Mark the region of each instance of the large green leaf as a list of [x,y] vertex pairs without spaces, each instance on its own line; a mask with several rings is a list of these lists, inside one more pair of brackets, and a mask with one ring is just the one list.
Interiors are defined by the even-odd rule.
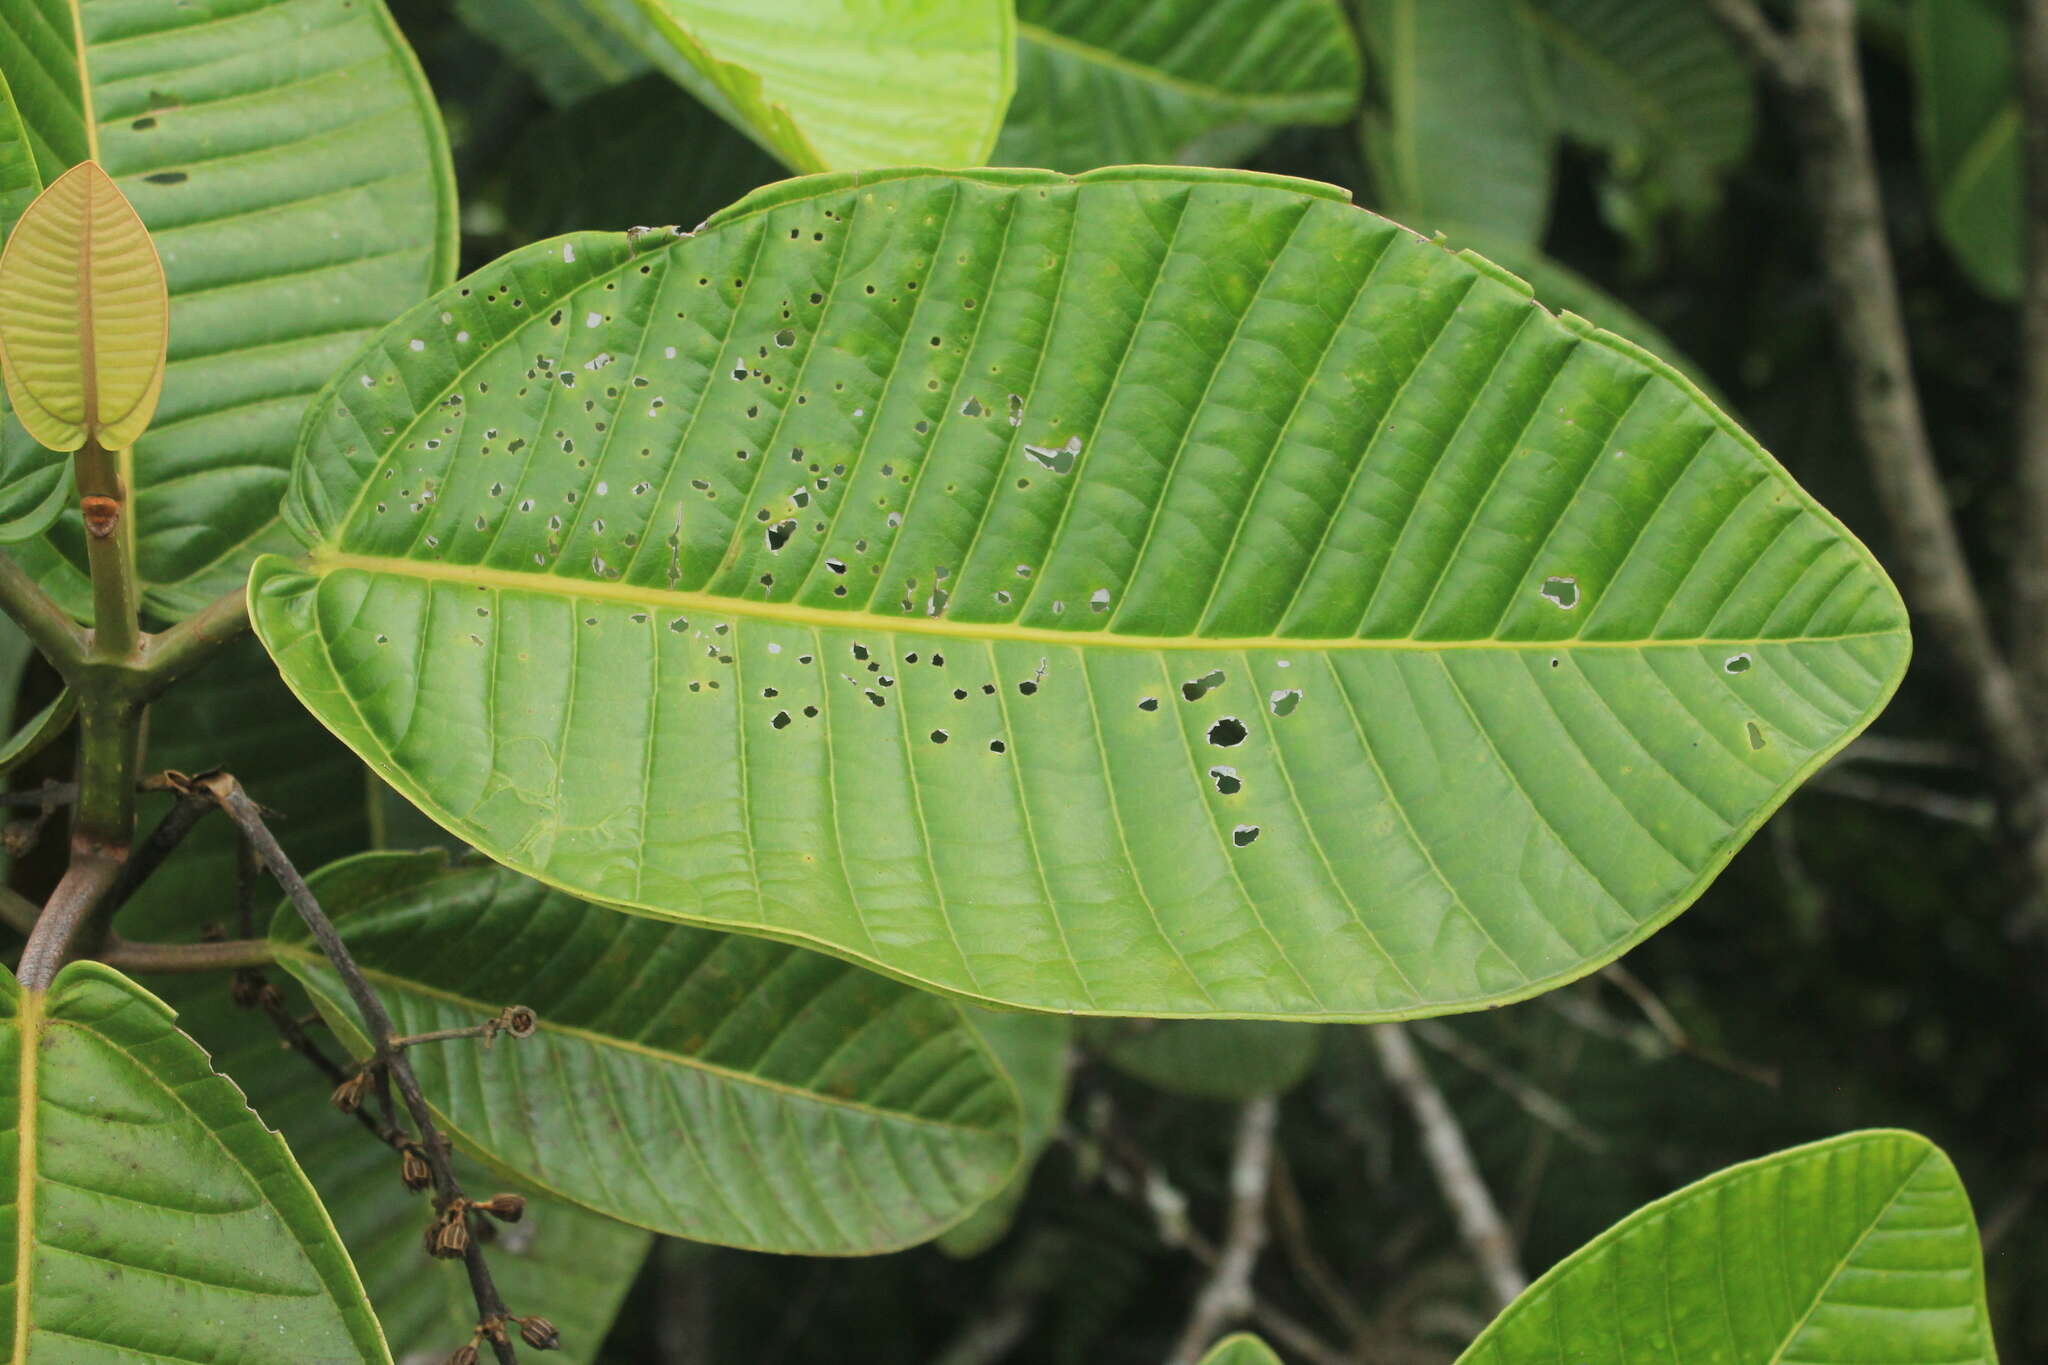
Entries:
[[400,321],[340,375],[309,424],[286,513],[312,550],[301,563],[266,558],[251,577],[256,626],[298,696],[412,801],[489,855],[588,899],[817,945],[944,991],[1023,1006],[1104,1013],[1400,1018],[1526,997],[1608,961],[1683,909],[1791,788],[1864,726],[1896,685],[1910,648],[1900,600],[1869,554],[1676,373],[1622,340],[1534,307],[1520,282],[1351,207],[1333,188],[1234,173],[1135,168],[1068,179],[1041,172],[905,173],[786,182],[740,203],[695,236],[584,234],[518,251]]
[[1018,0],[1018,88],[991,159],[994,163],[1078,171],[1106,165],[1200,161],[1214,150],[1218,135],[1250,143],[1275,125],[1338,122],[1351,111],[1359,95],[1360,58],[1338,0],[1026,0]]
[[994,143],[1015,84],[1015,20],[1010,0],[868,0],[860,5],[822,4],[809,0],[640,0],[641,7],[670,46],[696,69],[703,81],[685,80],[696,94],[712,93],[721,110],[794,169],[808,171],[913,164],[965,166],[981,163]]
[[1499,0],[1360,0],[1362,31],[1372,63],[1373,108],[1366,116],[1363,135],[1379,208],[1405,222],[1431,229],[1458,222],[1522,241],[1539,241],[1548,217],[1556,136],[1544,99],[1544,56],[1538,41],[1512,5]]
[[[114,176],[154,234],[171,286],[170,364],[154,429],[135,446],[137,550],[151,610],[177,617],[236,585],[256,553],[290,544],[275,518],[294,436],[308,399],[370,332],[449,278],[455,261],[452,180],[439,118],[412,55],[379,0],[194,0],[174,5],[102,0],[0,0],[0,75],[11,87],[44,180],[91,156]],[[13,517],[47,498],[69,462],[34,445],[11,417],[0,432],[0,512]],[[82,583],[83,535],[74,509],[50,532],[65,558],[47,567],[61,579]]]
[[1706,7],[1695,0],[1520,0],[1519,9],[1543,40],[1554,67],[1552,108],[1565,135],[1607,151],[1614,175],[1657,209],[1667,204],[1695,209],[1711,206],[1717,176],[1746,153],[1753,133],[1755,94],[1750,70]]
[[969,1008],[967,1015],[1018,1090],[1022,1120],[1020,1138],[1023,1156],[1018,1169],[1004,1187],[938,1240],[940,1250],[957,1257],[972,1257],[994,1245],[1007,1233],[1029,1185],[1033,1167],[1051,1139],[1067,1100],[1073,1021],[1064,1015],[993,1011]]
[[[1020,1119],[1014,1090],[957,1005],[817,954],[759,940],[610,914],[494,866],[454,868],[432,855],[370,855],[326,868],[312,883],[405,1034],[476,1024],[516,1001],[539,1012],[539,1032],[518,1044],[438,1046],[411,1054],[424,1089],[460,1145],[527,1184],[625,1221],[703,1242],[815,1254],[863,1254],[930,1239],[998,1191],[1018,1164]],[[280,914],[271,933],[281,963],[306,984],[333,1025],[368,1051],[339,982],[294,915]]]
[[351,1264],[315,1193],[279,1137],[257,1120],[234,1085],[214,1073],[202,1051],[174,1026],[169,1008],[109,968],[78,962],[64,969],[48,993],[26,991],[0,970],[0,1155],[4,1155],[5,1216],[0,1222],[0,1335],[15,1362],[170,1362],[278,1359],[390,1363],[389,1355]]
[[1562,1262],[1515,1300],[1460,1358],[1461,1365],[1684,1365],[1711,1360],[1737,1365],[1927,1365],[1993,1365],[1996,1359],[1985,1304],[1981,1248],[1966,1193],[1945,1154],[1910,1132],[1872,1131],[1844,1135],[1726,1169],[1635,1212]]
[[2015,79],[2013,26],[2006,7],[1995,0],[1916,0],[1912,13],[1912,50],[1916,81],[1917,118],[1926,179],[1934,198],[1936,226],[1977,287],[1999,298],[2016,299],[2021,292],[2023,203],[2020,138],[2021,117]]
[[[306,1060],[279,1047],[276,1035],[258,1016],[231,1003],[225,982],[217,976],[162,977],[161,990],[179,1009],[180,1022],[212,1055],[215,1066],[243,1089],[263,1121],[279,1129],[328,1208],[356,1264],[399,1364],[440,1363],[467,1338],[477,1313],[461,1263],[428,1259],[419,1236],[431,1215],[428,1200],[400,1184],[396,1155],[331,1105],[329,1083]],[[652,1239],[652,1234],[527,1191],[529,1205],[519,1225],[501,1228],[488,1254],[493,1276],[513,1313],[546,1315],[563,1333],[562,1350],[546,1358],[557,1365],[590,1365]],[[458,1157],[458,1170],[470,1194],[481,1197],[510,1186]]]
[[1263,1020],[1095,1021],[1082,1034],[1092,1049],[1117,1069],[1162,1090],[1203,1098],[1238,1101],[1289,1090],[1305,1077],[1314,1064],[1322,1034],[1315,1024]]

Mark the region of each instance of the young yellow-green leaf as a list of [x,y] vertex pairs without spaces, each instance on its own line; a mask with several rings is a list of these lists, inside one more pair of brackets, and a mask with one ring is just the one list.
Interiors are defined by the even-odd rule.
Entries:
[[[525,1185],[633,1224],[693,1240],[765,1250],[835,1255],[878,1253],[932,1238],[997,1192],[1018,1164],[1020,1119],[1015,1091],[957,1005],[821,955],[752,938],[615,915],[493,866],[451,867],[438,854],[377,854],[329,866],[311,882],[404,1034],[477,1024],[514,1002],[537,1010],[540,1029],[528,1040],[440,1045],[410,1053],[422,1084],[457,1144]],[[368,1051],[339,982],[296,916],[281,911],[271,929],[280,962],[304,983],[334,1027],[361,1053]]]
[[1916,115],[1926,182],[1933,194],[1936,226],[1968,275],[1984,292],[2001,299],[2017,299],[2021,291],[2024,215],[2020,142],[2021,116],[2016,80],[2014,23],[2008,7],[1995,0],[1915,0],[1911,14],[1911,48],[1915,78]]
[[1535,306],[1521,282],[1352,207],[1336,189],[1239,173],[1136,168],[1077,177],[1018,171],[818,177],[762,190],[694,234],[580,234],[517,251],[407,316],[342,371],[309,420],[286,511],[309,554],[259,562],[250,585],[255,625],[295,693],[406,796],[488,855],[590,900],[819,946],[923,984],[998,1003],[1079,1012],[1365,1019],[1424,1015],[1526,997],[1606,963],[1680,912],[1799,781],[1869,722],[1897,684],[1910,649],[1903,606],[1872,557],[1676,372],[1622,340]]
[[359,1282],[323,1207],[280,1138],[255,1117],[234,1085],[213,1071],[204,1052],[174,1026],[168,1007],[108,967],[76,962],[62,971],[48,993],[26,992],[0,969],[0,1148],[5,1234],[0,1240],[0,1338],[20,1365],[83,1361],[174,1362],[276,1359],[390,1362]]
[[162,389],[168,325],[168,304],[164,273],[151,237],[121,190],[96,163],[87,160],[59,177],[19,216],[0,250],[0,366],[10,401],[29,434],[52,451],[73,452],[91,441],[108,450],[127,450],[151,423]]
[[1200,1365],[1281,1365],[1279,1358],[1265,1343],[1253,1335],[1242,1333],[1231,1336],[1216,1344],[1204,1358]]
[[673,57],[680,54],[699,75],[689,86],[797,171],[847,170],[905,164],[970,167],[983,161],[993,144],[1015,85],[1015,21],[1009,0],[869,0],[861,5],[820,4],[813,0],[760,0],[741,6],[729,0],[639,0],[669,52],[657,54],[657,64],[674,74]]
[[1871,1131],[1843,1135],[1726,1169],[1633,1213],[1552,1269],[1506,1308],[1459,1359],[1461,1365],[1690,1365],[1708,1360],[1738,1365],[1907,1365],[1996,1365],[1986,1308],[1981,1247],[1967,1195],[1946,1155],[1911,1132]]
[[992,163],[1080,171],[1105,165],[1192,162],[1243,153],[1280,125],[1339,122],[1357,105],[1361,58],[1338,0],[1023,0],[1018,5],[1018,88],[991,158]]
[[[136,550],[147,608],[159,618],[181,617],[242,582],[256,553],[291,544],[276,517],[293,441],[309,398],[368,334],[454,275],[455,209],[444,131],[413,56],[380,0],[183,0],[129,5],[78,0],[0,0],[0,64],[44,181],[89,158],[104,166],[140,214],[161,252],[171,301],[169,350],[158,417],[133,451]],[[11,419],[0,430],[0,519],[27,518],[39,505],[63,514],[28,550],[46,584],[69,608],[89,616],[83,526],[57,483],[71,463],[41,446]]]

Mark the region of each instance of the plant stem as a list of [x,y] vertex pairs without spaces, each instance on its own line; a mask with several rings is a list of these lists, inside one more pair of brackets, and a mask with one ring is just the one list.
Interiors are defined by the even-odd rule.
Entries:
[[81,690],[79,709],[79,795],[70,815],[73,849],[87,848],[118,860],[125,857],[134,832],[137,778],[141,766],[143,705],[106,687],[88,686]]
[[[310,889],[268,829],[258,808],[231,775],[215,774],[198,781],[242,832],[261,862],[279,884],[339,976],[358,1011],[373,1049],[373,1065],[394,1082],[419,1134],[421,1152],[431,1170],[437,1208],[458,1207],[464,1193],[449,1161],[448,1148],[402,1049],[393,1045],[395,1029],[390,1017]],[[470,1238],[462,1255],[481,1323],[504,1325],[511,1320],[485,1261],[478,1239]],[[516,1365],[517,1357],[509,1342],[487,1335],[500,1365]]]
[[219,649],[242,635],[250,628],[245,590],[240,586],[160,634],[146,636],[142,643],[143,664],[146,678],[145,695],[153,699],[179,678],[208,662]]
[[70,865],[44,907],[25,948],[15,975],[23,989],[38,991],[47,989],[94,919],[93,913],[115,882],[123,865],[121,858],[74,844]]
[[1505,1307],[1527,1287],[1528,1278],[1517,1261],[1513,1238],[1478,1168],[1454,1113],[1429,1075],[1403,1025],[1392,1023],[1373,1026],[1370,1030],[1384,1073],[1408,1106],[1422,1133],[1424,1154],[1454,1214],[1460,1234],[1476,1260],[1498,1306]]
[[1268,1237],[1266,1209],[1271,1180],[1278,1102],[1269,1094],[1250,1101],[1241,1108],[1230,1178],[1230,1206],[1225,1237],[1209,1278],[1200,1291],[1188,1320],[1168,1365],[1195,1365],[1218,1335],[1252,1311],[1252,1276]]
[[86,546],[94,600],[93,657],[109,661],[132,661],[140,645],[139,590],[133,552],[133,529],[119,453],[107,451],[91,439],[74,455],[80,501],[88,505]]
[[181,944],[134,941],[111,935],[95,959],[129,973],[188,974],[265,966],[274,961],[274,953],[267,939],[247,939]]
[[0,608],[19,625],[31,641],[56,669],[68,679],[86,657],[87,636],[29,575],[8,555],[0,554]]

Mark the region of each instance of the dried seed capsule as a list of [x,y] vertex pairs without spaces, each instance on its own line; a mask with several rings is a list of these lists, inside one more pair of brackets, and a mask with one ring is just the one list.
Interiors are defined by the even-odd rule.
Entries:
[[358,1111],[369,1087],[368,1072],[359,1071],[341,1082],[332,1093],[331,1100],[335,1107],[345,1114],[353,1114]]
[[517,1223],[522,1218],[526,1203],[525,1197],[510,1193],[500,1193],[488,1200],[477,1203],[475,1207],[506,1223]]
[[559,1349],[561,1336],[555,1326],[543,1316],[536,1315],[520,1319],[521,1337],[526,1344],[538,1350],[548,1350]]
[[460,1258],[469,1247],[470,1235],[465,1212],[459,1207],[450,1211],[452,1216],[445,1215],[436,1228],[433,1250],[435,1256],[448,1259]]
[[521,1005],[514,1005],[506,1009],[500,1017],[505,1031],[515,1039],[523,1039],[531,1036],[537,1028],[537,1016],[531,1008]]
[[431,1167],[421,1152],[415,1147],[409,1145],[402,1151],[401,1168],[401,1177],[407,1188],[416,1192],[426,1190],[432,1183]]
[[479,1357],[478,1347],[473,1343],[469,1343],[460,1348],[449,1358],[448,1365],[478,1365]]

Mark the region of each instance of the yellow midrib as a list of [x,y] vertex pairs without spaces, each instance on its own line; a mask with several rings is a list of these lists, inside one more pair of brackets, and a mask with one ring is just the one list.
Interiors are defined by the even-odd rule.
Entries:
[[42,990],[22,990],[16,1024],[19,1035],[17,1153],[17,1237],[15,1279],[15,1327],[12,1361],[27,1361],[30,1329],[30,1290],[35,1214],[35,1159],[38,1141],[36,1119],[39,1103],[37,1067],[41,1025],[46,996]]
[[1639,640],[1420,640],[1408,637],[1360,638],[1149,636],[1110,633],[1103,630],[1061,630],[1004,623],[976,623],[929,616],[886,617],[867,612],[741,599],[699,591],[665,589],[318,549],[304,563],[315,574],[352,571],[597,602],[614,602],[664,610],[696,611],[798,627],[860,630],[984,641],[1034,643],[1052,646],[1175,651],[1283,650],[1309,652],[1383,650],[1407,652],[1518,651],[1718,647],[1835,642],[1902,634],[1903,628],[1819,636],[1705,637]]

